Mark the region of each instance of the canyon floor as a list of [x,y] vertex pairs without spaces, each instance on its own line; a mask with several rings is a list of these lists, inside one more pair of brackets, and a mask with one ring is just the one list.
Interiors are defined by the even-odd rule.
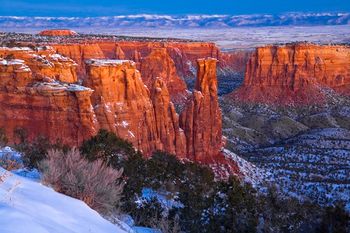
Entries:
[[223,130],[228,139],[227,148],[265,171],[259,173],[264,175],[264,180],[278,185],[283,193],[309,201],[316,202],[322,205],[326,205],[340,201],[347,203],[347,207],[350,208],[350,124],[349,99],[334,96],[332,103],[322,108],[315,107],[297,108],[281,108],[264,105],[242,105],[231,101],[224,97],[220,100],[223,111]]

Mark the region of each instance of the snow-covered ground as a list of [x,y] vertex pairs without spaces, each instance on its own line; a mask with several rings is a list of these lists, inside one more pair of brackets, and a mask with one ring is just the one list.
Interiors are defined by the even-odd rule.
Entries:
[[32,233],[117,233],[129,232],[127,230],[115,225],[101,217],[98,213],[90,208],[83,202],[56,192],[52,189],[45,186],[33,180],[19,176],[0,168],[0,176],[3,176],[2,183],[0,180],[0,233],[21,233],[25,232]]
[[[105,219],[83,202],[68,196],[61,194],[46,186],[40,183],[41,174],[36,169],[30,170],[24,167],[22,160],[22,154],[10,147],[2,147],[0,151],[0,233],[100,233],[161,233],[159,230],[140,226],[135,226],[133,219],[127,215],[121,215],[121,220],[114,217],[108,217],[111,221]],[[18,166],[16,170],[8,171],[1,167],[3,161],[10,161],[15,161]]]

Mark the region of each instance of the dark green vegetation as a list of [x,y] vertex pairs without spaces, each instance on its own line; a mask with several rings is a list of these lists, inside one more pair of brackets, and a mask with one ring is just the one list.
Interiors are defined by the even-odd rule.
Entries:
[[[144,159],[141,153],[134,150],[131,144],[106,131],[101,130],[98,135],[83,143],[80,151],[89,161],[102,160],[109,166],[117,170],[123,168],[124,172],[122,178],[125,184],[121,200],[116,207],[123,213],[131,215],[137,225],[153,227],[160,229],[165,232],[273,232],[349,232],[349,214],[344,211],[343,204],[325,208],[309,203],[304,203],[292,198],[281,197],[273,186],[264,193],[259,193],[249,185],[242,183],[233,177],[226,181],[218,181],[214,179],[214,175],[210,169],[204,166],[188,162],[180,162],[172,155],[162,152],[156,152],[151,159]],[[48,145],[39,141],[31,145],[24,142],[20,144],[28,164],[34,167],[45,157],[48,149],[57,147],[57,145]],[[151,189],[164,196],[167,200],[175,202],[179,205],[166,206],[156,198],[148,198],[142,195],[144,188]]]

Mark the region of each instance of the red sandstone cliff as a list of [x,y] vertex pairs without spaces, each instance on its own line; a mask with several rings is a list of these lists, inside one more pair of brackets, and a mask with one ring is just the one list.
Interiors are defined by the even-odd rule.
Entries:
[[244,101],[253,102],[259,102],[279,104],[302,104],[323,103],[326,97],[322,90],[325,88],[331,88],[339,93],[350,94],[350,47],[337,45],[331,46],[327,46],[308,44],[294,44],[283,46],[268,46],[257,49],[250,59],[247,65],[243,86],[232,94],[234,98]]
[[10,59],[19,59],[24,61],[26,65],[30,68],[33,73],[34,77],[39,80],[45,78],[49,78],[57,80],[64,82],[73,83],[78,81],[76,73],[77,64],[69,58],[56,54],[52,47],[41,47],[35,48],[39,51],[35,51],[31,49],[26,47],[21,48],[13,47],[15,48],[0,47],[0,57]]
[[205,59],[198,60],[198,70],[196,84],[192,99],[190,100],[181,116],[180,126],[184,129],[187,141],[187,154],[190,159],[194,161],[215,161],[220,152],[223,145],[222,131],[221,112],[218,101],[217,90],[216,67],[217,60],[212,58],[204,60]]
[[91,97],[94,110],[101,128],[106,129],[115,133],[121,137],[129,141],[146,155],[158,149],[162,149],[161,141],[157,135],[153,105],[151,100],[149,91],[142,81],[140,74],[132,61],[116,60],[87,60],[87,78],[83,84],[95,91]]
[[178,102],[182,102],[186,98],[187,94],[187,89],[186,84],[177,74],[175,64],[165,48],[158,48],[160,49],[155,49],[145,58],[141,60],[140,70],[142,77],[144,83],[150,88],[153,84],[156,78],[160,78],[164,81],[171,96],[173,101]]
[[8,138],[11,143],[19,140],[14,133],[16,129],[23,129],[28,135],[29,140],[35,139],[39,136],[45,136],[52,142],[60,141],[65,144],[74,146],[89,138],[97,132],[95,116],[92,110],[90,99],[91,89],[86,88],[76,85],[60,84],[56,82],[39,82],[34,78],[30,69],[22,60],[0,60],[0,128],[5,129]]
[[68,29],[54,29],[52,30],[45,30],[40,32],[39,35],[44,36],[72,36],[79,35],[76,32]]
[[101,59],[105,58],[105,56],[102,51],[98,44],[55,44],[57,45],[53,45],[53,46],[57,53],[61,54],[72,59],[78,64],[78,68],[77,72],[80,77],[80,78],[84,78],[86,69],[85,68],[85,64],[84,60],[89,59]]
[[183,130],[179,126],[179,117],[175,110],[174,104],[170,100],[170,95],[163,79],[156,78],[151,89],[151,94],[152,102],[154,107],[156,127],[158,136],[163,145],[163,150],[173,154],[177,155],[178,158],[187,158],[186,151],[186,137]]
[[218,48],[214,43],[202,42],[163,42],[141,41],[120,41],[116,42],[110,41],[99,41],[95,41],[61,44],[52,44],[57,52],[74,60],[79,66],[78,70],[80,75],[85,74],[84,61],[86,59],[97,59],[101,58],[116,59],[123,59],[132,60],[138,63],[143,58],[147,57],[155,48],[165,48],[175,64],[178,75],[183,77],[194,76],[196,65],[196,60],[202,58],[209,57],[220,58],[220,52]]
[[84,86],[73,84],[63,84],[51,79],[38,79],[24,60],[0,59],[0,107],[2,111],[0,115],[0,128],[4,128],[11,142],[19,141],[14,132],[18,128],[24,129],[28,134],[28,139],[32,140],[40,136],[45,136],[52,142],[60,141],[65,144],[76,146],[97,133],[100,128],[107,129],[128,140],[146,156],[150,156],[155,150],[162,150],[174,154],[181,159],[213,164],[223,163],[223,166],[234,167],[234,163],[226,161],[220,152],[223,144],[221,129],[221,111],[218,104],[216,72],[216,59],[203,59],[198,61],[198,72],[196,90],[181,115],[181,121],[170,98],[165,79],[153,77],[150,89],[143,83],[140,72],[136,68],[134,61],[122,60],[91,59],[86,61],[87,76],[84,81]]

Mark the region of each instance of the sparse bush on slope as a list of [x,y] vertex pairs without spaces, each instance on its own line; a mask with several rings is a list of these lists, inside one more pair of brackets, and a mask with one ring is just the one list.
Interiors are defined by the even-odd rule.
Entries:
[[40,167],[43,173],[43,182],[53,186],[53,188],[57,191],[82,200],[92,208],[104,214],[110,213],[118,204],[123,190],[123,185],[120,180],[123,171],[106,166],[102,160],[97,160],[92,162],[83,158],[77,149],[74,148],[65,153],[59,150],[49,150],[47,154],[47,159],[43,160]]

